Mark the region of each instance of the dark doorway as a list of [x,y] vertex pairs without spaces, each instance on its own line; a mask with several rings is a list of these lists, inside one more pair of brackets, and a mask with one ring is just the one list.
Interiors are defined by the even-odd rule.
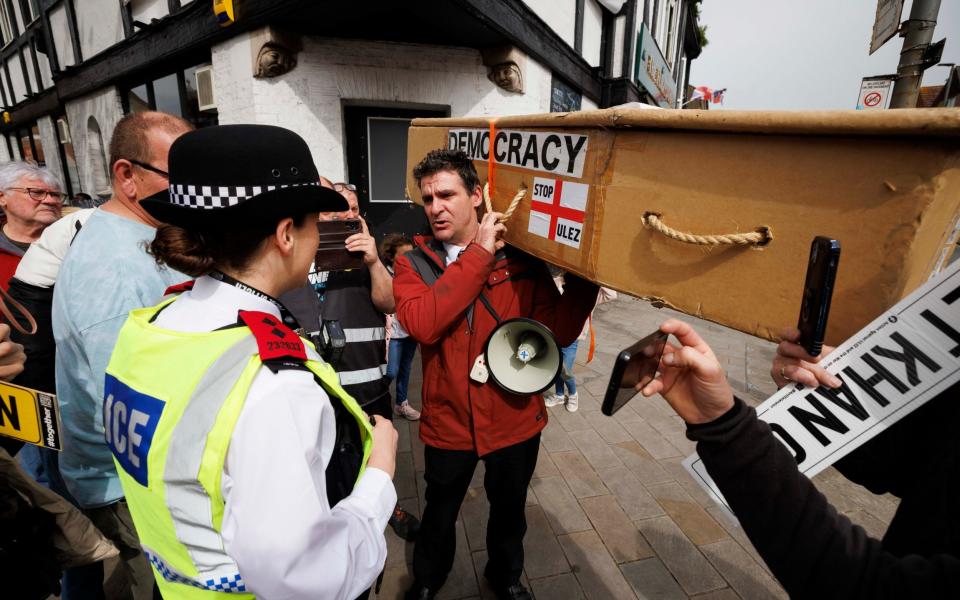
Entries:
[[345,139],[349,183],[356,185],[361,210],[378,239],[387,233],[400,232],[410,235],[429,231],[420,206],[411,204],[405,196],[407,161],[407,130],[412,119],[423,117],[446,117],[450,112],[446,109],[405,109],[386,107],[344,105]]

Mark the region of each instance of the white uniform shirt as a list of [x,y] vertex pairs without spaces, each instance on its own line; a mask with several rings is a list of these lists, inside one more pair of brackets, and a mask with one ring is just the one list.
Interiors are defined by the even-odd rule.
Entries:
[[[387,551],[384,530],[398,498],[390,477],[380,469],[368,467],[351,494],[331,509],[327,500],[325,472],[335,441],[335,415],[328,397],[309,372],[288,369],[275,374],[265,367],[256,375],[232,435],[222,477],[222,489],[225,505],[222,529],[226,552],[236,562],[248,590],[259,598],[283,600],[329,598],[353,599],[372,585],[384,566]],[[276,307],[268,301],[208,277],[200,277],[192,289],[160,313],[154,324],[165,329],[188,332],[210,331],[237,322],[237,310],[256,310],[280,316]]]

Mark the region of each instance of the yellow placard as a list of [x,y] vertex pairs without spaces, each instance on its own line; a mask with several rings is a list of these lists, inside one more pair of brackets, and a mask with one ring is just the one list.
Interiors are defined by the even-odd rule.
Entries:
[[0,435],[6,436],[32,444],[61,451],[60,424],[59,409],[56,396],[48,393],[8,383],[0,382]]

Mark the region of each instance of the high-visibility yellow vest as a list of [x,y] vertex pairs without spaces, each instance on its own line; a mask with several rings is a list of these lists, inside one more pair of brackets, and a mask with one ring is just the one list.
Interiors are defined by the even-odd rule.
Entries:
[[[232,433],[253,380],[263,365],[257,339],[246,326],[202,333],[180,332],[159,328],[149,321],[173,299],[154,307],[132,311],[120,333],[107,370],[103,410],[105,432],[143,550],[152,565],[160,590],[166,599],[210,599],[227,593],[233,598],[252,598],[234,561],[226,554],[221,533],[224,503],[221,491],[221,477]],[[358,424],[363,449],[356,480],[366,466],[372,443],[372,426],[355,401],[340,386],[336,373],[306,344],[307,361],[301,361],[325,388],[336,411],[339,403]],[[303,341],[286,328],[289,340]],[[266,320],[274,318],[264,313],[250,313]]]

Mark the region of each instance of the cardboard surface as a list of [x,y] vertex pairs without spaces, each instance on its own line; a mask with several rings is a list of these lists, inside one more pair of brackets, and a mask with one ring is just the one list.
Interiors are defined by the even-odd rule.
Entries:
[[[658,111],[610,109],[597,111],[497,118],[494,208],[503,211],[521,185],[529,192],[507,224],[507,242],[543,259],[609,287],[772,340],[781,327],[796,325],[810,241],[818,234],[840,239],[842,252],[826,341],[835,344],[853,334],[944,266],[957,240],[960,207],[960,111],[948,109],[814,112]],[[487,180],[488,119],[415,119],[408,141],[409,171],[431,149],[456,144],[470,150],[482,180]],[[773,235],[765,246],[700,246],[678,242],[642,224],[646,212],[658,213],[664,223],[679,230],[701,235],[749,232],[765,226]],[[411,177],[406,185],[414,201],[419,201],[417,184]]]

